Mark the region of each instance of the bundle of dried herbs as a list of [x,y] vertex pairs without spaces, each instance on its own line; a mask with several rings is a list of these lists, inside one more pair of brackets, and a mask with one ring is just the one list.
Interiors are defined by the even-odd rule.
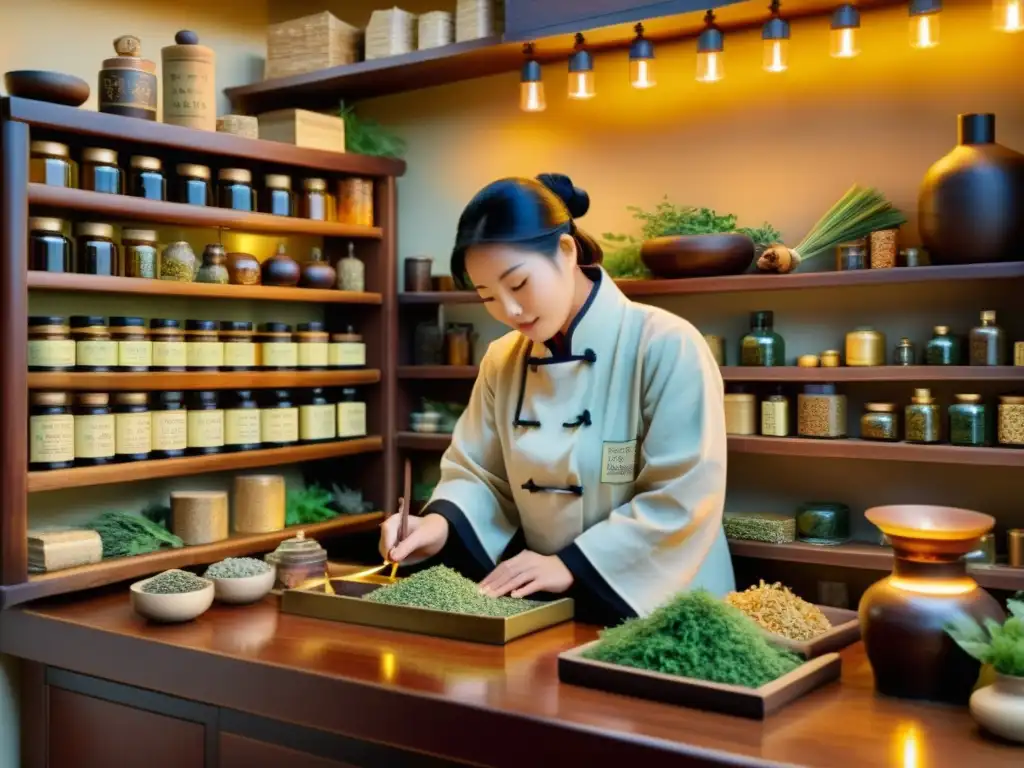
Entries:
[[725,533],[728,539],[757,541],[777,544],[794,542],[796,538],[796,522],[795,517],[771,513],[749,513],[745,514],[726,514],[723,523]]
[[810,640],[828,631],[832,627],[831,623],[818,607],[793,594],[787,587],[778,582],[770,585],[761,580],[759,584],[741,592],[733,592],[726,596],[726,602],[740,610],[768,631],[796,641]]
[[172,569],[155,576],[142,585],[141,591],[150,594],[178,594],[199,591],[209,586],[212,583],[185,570]]
[[430,609],[454,613],[471,614],[492,617],[508,617],[527,611],[542,604],[536,601],[507,597],[491,597],[480,594],[477,584],[445,566],[438,565],[368,593],[362,598],[372,602]]
[[108,511],[84,525],[100,534],[102,542],[104,559],[145,554],[167,548],[179,548],[183,546],[183,541],[164,527],[143,516],[119,511]]
[[672,675],[753,688],[759,687],[796,669],[802,662],[800,657],[771,644],[757,625],[737,609],[717,599],[705,590],[696,590],[679,595],[647,617],[628,620],[620,626],[602,631],[600,641],[584,655],[595,660]]
[[208,567],[203,576],[208,579],[222,579],[245,578],[263,574],[272,569],[271,565],[259,559],[248,557],[240,558],[227,558]]

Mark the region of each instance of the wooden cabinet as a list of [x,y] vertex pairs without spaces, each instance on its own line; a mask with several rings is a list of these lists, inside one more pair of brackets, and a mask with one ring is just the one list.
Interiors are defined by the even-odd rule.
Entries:
[[263,765],[288,766],[286,768],[359,768],[352,763],[334,760],[285,747],[229,733],[221,733],[219,739],[219,768],[250,768]]
[[729,4],[736,0],[716,0],[700,2],[696,0],[588,0],[584,3],[577,0],[505,0],[505,40],[510,41],[525,41],[558,34],[580,32],[599,27],[636,22],[652,18],[701,11]]

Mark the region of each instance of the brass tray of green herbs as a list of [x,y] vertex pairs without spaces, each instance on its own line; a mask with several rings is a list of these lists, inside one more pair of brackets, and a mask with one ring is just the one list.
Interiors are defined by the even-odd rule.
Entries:
[[566,598],[547,602],[507,597],[495,598],[480,595],[474,582],[443,566],[436,566],[384,586],[374,579],[332,578],[326,583],[305,588],[285,591],[281,599],[281,612],[315,618],[410,632],[473,642],[502,645],[520,637],[571,620],[574,615],[574,602]]

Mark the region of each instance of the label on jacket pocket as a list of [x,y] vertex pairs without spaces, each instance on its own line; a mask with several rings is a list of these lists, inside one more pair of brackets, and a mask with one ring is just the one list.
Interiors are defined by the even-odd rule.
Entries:
[[621,484],[632,483],[635,479],[636,455],[637,439],[623,442],[603,442],[602,459],[601,482],[609,484]]

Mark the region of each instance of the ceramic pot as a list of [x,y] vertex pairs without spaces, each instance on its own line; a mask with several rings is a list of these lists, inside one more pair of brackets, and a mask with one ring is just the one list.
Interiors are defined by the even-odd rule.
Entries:
[[994,684],[979,689],[970,697],[970,711],[975,720],[984,728],[991,733],[1008,740],[1024,743],[1024,677],[1019,677],[997,674]]
[[326,289],[334,289],[337,276],[336,270],[324,259],[320,248],[312,248],[310,255],[310,259],[301,265],[300,286],[309,288]]
[[679,278],[741,274],[749,268],[755,257],[755,247],[750,237],[737,233],[659,237],[645,241],[641,247],[641,260],[656,278]]
[[160,266],[160,279],[184,282],[190,282],[194,280],[197,267],[197,259],[189,243],[182,241],[177,241],[169,244],[163,251]]
[[203,251],[202,262],[196,274],[196,282],[216,284],[227,284],[229,280],[229,274],[226,265],[226,256],[223,246],[219,244],[208,244]]
[[281,287],[290,287],[298,284],[301,270],[299,264],[288,255],[284,243],[278,245],[277,253],[262,263],[262,283],[265,285]]
[[261,264],[252,254],[237,252],[227,253],[226,264],[229,275],[229,283],[239,285],[258,285],[261,281]]
[[991,114],[961,114],[959,118],[959,145],[926,172],[919,194],[919,228],[922,240],[934,265],[991,262],[1020,258],[1019,250],[1024,237],[1024,155],[995,143],[995,116]]

